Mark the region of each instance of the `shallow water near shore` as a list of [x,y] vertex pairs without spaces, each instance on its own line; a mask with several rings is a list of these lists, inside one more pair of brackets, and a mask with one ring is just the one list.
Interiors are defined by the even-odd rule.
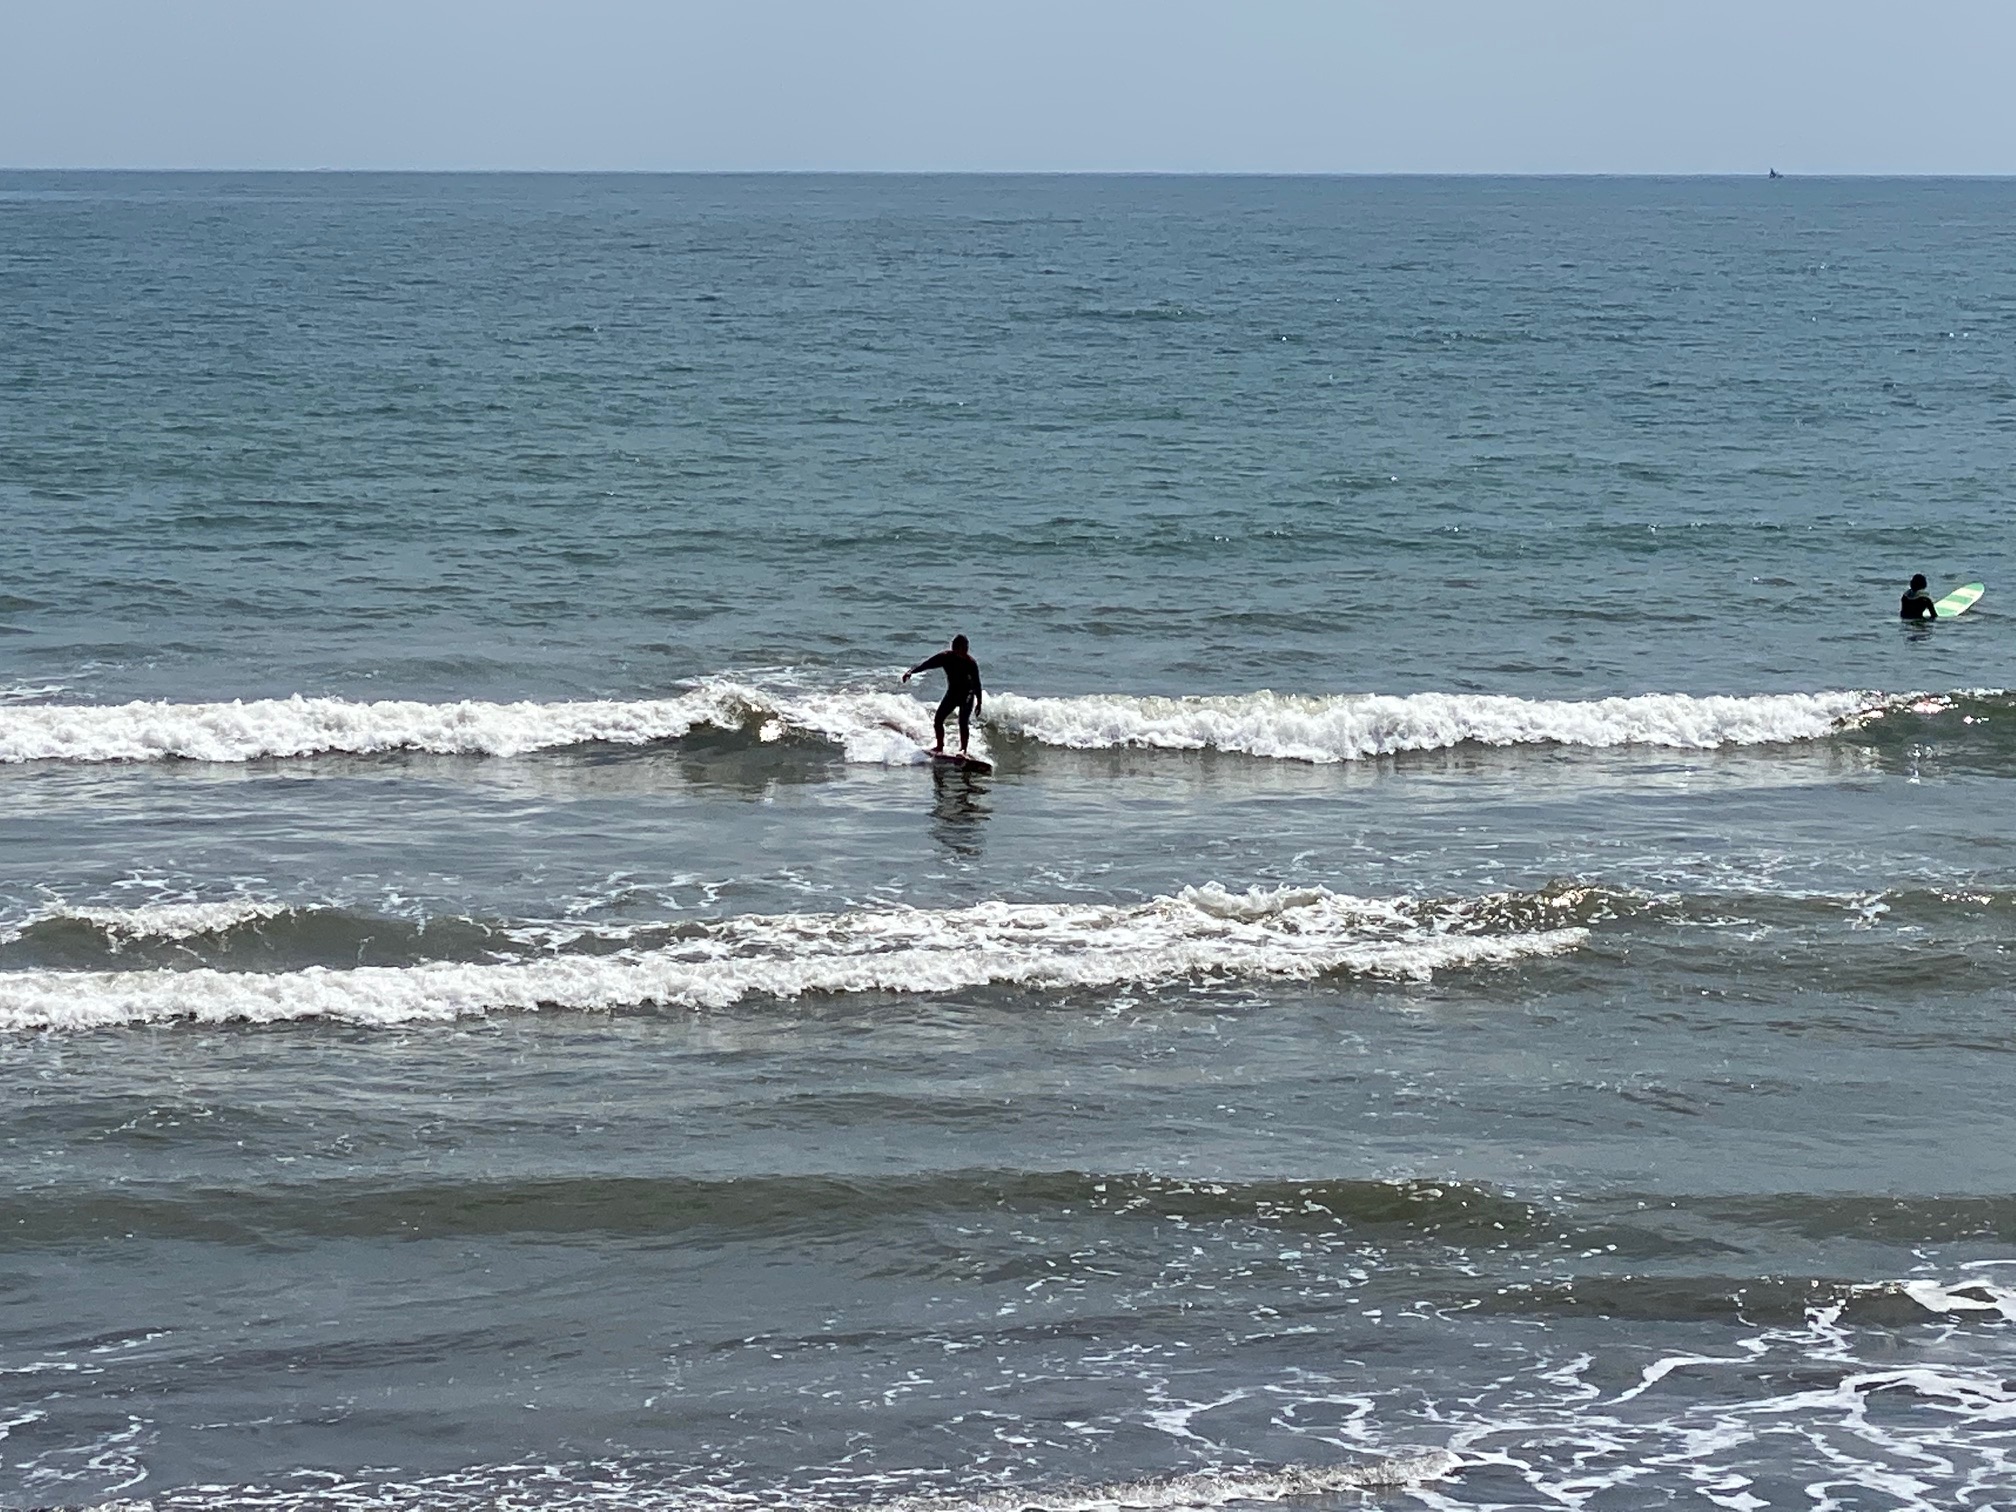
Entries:
[[[18,338],[0,347],[0,968],[0,1506],[424,1508],[1995,1507],[2016,1498],[2016,1124],[2010,1113],[2016,708],[2005,627],[2016,278],[1996,249],[2016,188],[1997,182],[676,178],[0,175],[0,281]],[[984,778],[928,765],[932,688],[896,677],[962,630],[987,674]],[[1894,605],[1910,572],[1990,587],[1963,620],[1907,628]]]

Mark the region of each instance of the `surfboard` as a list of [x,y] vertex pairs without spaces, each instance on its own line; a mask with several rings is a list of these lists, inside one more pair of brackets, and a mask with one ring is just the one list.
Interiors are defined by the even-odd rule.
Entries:
[[1958,587],[1934,603],[1934,609],[1940,619],[1951,618],[1962,613],[1972,606],[1985,592],[1985,584],[1977,582]]
[[[991,774],[994,769],[992,764],[980,758],[951,752],[937,752],[920,744],[919,748],[937,765],[960,767],[978,774]],[[881,726],[908,739],[915,739],[908,731],[894,721],[884,720]]]

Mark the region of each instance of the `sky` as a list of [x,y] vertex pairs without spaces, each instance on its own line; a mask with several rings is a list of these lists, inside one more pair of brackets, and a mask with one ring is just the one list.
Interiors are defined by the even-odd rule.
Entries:
[[824,0],[0,0],[0,166],[24,168],[409,169],[688,171],[1099,171],[1257,173],[1617,173],[2004,174],[2016,172],[2016,4],[1992,0],[1396,0]]

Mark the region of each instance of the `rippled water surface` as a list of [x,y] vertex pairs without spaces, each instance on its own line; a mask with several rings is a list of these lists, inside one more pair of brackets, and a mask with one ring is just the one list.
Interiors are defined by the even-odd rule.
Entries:
[[[2016,1122],[2010,1115],[2016,717],[2006,627],[2016,284],[2002,245],[2016,188],[1997,182],[15,176],[0,174],[0,1034],[0,1504],[196,1509],[1426,1507],[2016,1508]],[[989,684],[979,776],[925,760],[936,677],[896,678],[961,630]],[[1989,590],[1963,620],[1900,626],[1895,599],[1912,571]]]

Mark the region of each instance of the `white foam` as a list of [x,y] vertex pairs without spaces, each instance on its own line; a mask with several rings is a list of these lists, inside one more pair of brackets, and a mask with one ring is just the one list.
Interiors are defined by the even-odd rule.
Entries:
[[[1531,1486],[1534,1506],[1639,1505],[1646,1487],[1686,1487],[1713,1504],[1741,1509],[1790,1503],[1759,1500],[1746,1487],[1802,1484],[1813,1506],[1881,1506],[1920,1511],[1997,1504],[2016,1477],[2009,1446],[2016,1407],[2000,1330],[2012,1293],[1977,1280],[1916,1277],[1853,1286],[1808,1306],[1803,1324],[1764,1325],[1727,1335],[1716,1353],[1688,1351],[1640,1362],[1637,1382],[1617,1392],[1600,1383],[1609,1373],[1588,1353],[1537,1372],[1551,1390],[1534,1390],[1534,1374],[1517,1370],[1470,1394],[1439,1421],[1463,1469],[1492,1467]],[[1856,1297],[1893,1297],[1901,1292],[1943,1321],[1923,1330],[1844,1322]],[[1428,1506],[1454,1506],[1430,1494]]]
[[[930,705],[904,693],[856,689],[778,692],[716,679],[664,700],[537,703],[358,701],[310,697],[218,703],[138,702],[112,706],[38,704],[0,707],[0,763],[189,760],[233,762],[329,753],[368,754],[398,751],[500,756],[595,743],[639,745],[683,738],[701,726],[747,730],[766,743],[795,732],[831,741],[854,763],[917,763],[931,735]],[[1081,749],[1128,747],[1217,751],[1318,763],[1477,744],[1645,745],[1697,749],[1817,739],[1920,697],[1845,691],[1734,696],[1662,694],[1580,701],[1469,694],[1299,696],[1262,691],[1245,695],[1169,698],[1116,695],[1048,699],[997,693],[988,701],[986,725],[1042,744]]]
[[1927,1311],[1950,1316],[1972,1313],[1994,1313],[2006,1321],[2016,1322],[2016,1290],[1975,1280],[1949,1287],[1929,1278],[1916,1278],[1903,1283],[1900,1290]]
[[27,916],[0,938],[16,938],[29,927],[44,922],[76,921],[97,927],[108,935],[126,939],[184,940],[224,932],[244,924],[259,922],[288,912],[288,905],[269,900],[242,897],[223,900],[158,903],[124,908],[55,904]]
[[925,760],[919,746],[930,734],[929,708],[910,696],[895,693],[847,692],[777,695],[737,683],[717,680],[664,700],[537,703],[359,701],[309,697],[212,703],[135,702],[116,706],[52,705],[0,708],[0,763],[39,761],[112,762],[176,759],[229,763],[330,753],[371,754],[397,751],[502,756],[595,743],[639,745],[682,738],[698,727],[750,728],[767,740],[793,729],[831,740],[853,761],[899,764]]
[[107,972],[27,971],[0,973],[0,1030],[74,1029],[180,1019],[207,1022],[322,1019],[380,1026],[542,1008],[609,1010],[645,1004],[718,1009],[751,997],[793,998],[806,993],[951,992],[994,984],[1060,989],[1231,976],[1302,978],[1337,972],[1419,981],[1438,971],[1571,951],[1587,937],[1581,927],[1492,931],[1506,899],[1426,907],[1407,900],[1364,900],[1307,887],[1233,893],[1213,884],[1134,905],[988,903],[957,910],[892,909],[751,916],[725,920],[664,948],[504,963],[435,962],[405,967],[323,968],[269,974],[212,970]]
[[1123,1512],[1127,1509],[1155,1509],[1161,1512],[1334,1497],[1339,1494],[1413,1486],[1445,1478],[1460,1469],[1459,1457],[1444,1450],[1426,1450],[1351,1465],[1299,1466],[1282,1469],[1242,1468],[1177,1475],[1165,1479],[1046,1491],[1037,1489],[991,1492],[968,1497],[909,1497],[872,1504],[871,1512]]
[[988,701],[989,722],[1008,732],[1056,746],[1085,749],[1132,747],[1218,751],[1327,764],[1403,752],[1445,749],[1468,743],[1500,746],[1543,743],[1592,747],[1643,745],[1698,749],[1818,739],[1891,706],[1885,695],[1848,691],[1734,696],[1645,695],[1584,701],[1526,699],[1501,695],[1451,694],[1300,696],[1264,691],[1238,696],[1161,698],[1119,695],[1032,699],[1004,692]]
[[174,1491],[155,1500],[117,1499],[82,1508],[80,1512],[154,1512],[157,1507],[184,1509],[264,1508],[269,1512],[335,1512],[340,1509],[398,1512],[507,1506],[558,1512],[791,1512],[852,1508],[862,1512],[1167,1512],[1214,1509],[1259,1503],[1299,1503],[1382,1489],[1418,1488],[1461,1471],[1460,1457],[1443,1450],[1431,1449],[1371,1458],[1355,1464],[1230,1468],[1108,1484],[977,1490],[971,1493],[878,1495],[895,1477],[847,1468],[818,1474],[810,1487],[727,1489],[716,1486],[656,1485],[636,1480],[621,1463],[602,1462],[583,1475],[546,1462],[471,1467],[407,1483],[303,1475],[290,1485],[200,1486]]

